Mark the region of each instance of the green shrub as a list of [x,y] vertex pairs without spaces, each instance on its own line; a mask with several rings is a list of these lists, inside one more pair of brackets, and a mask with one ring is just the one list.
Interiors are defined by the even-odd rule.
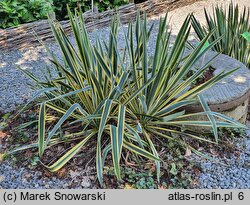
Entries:
[[[130,156],[139,163],[145,163],[145,159],[154,161],[156,165],[156,170],[158,181],[160,176],[160,162],[158,151],[165,144],[159,144],[156,138],[175,142],[198,153],[192,146],[185,141],[183,137],[191,138],[216,144],[218,140],[217,127],[245,127],[239,123],[218,113],[210,111],[202,96],[198,96],[202,91],[210,87],[234,71],[223,72],[209,80],[195,87],[189,87],[208,68],[209,64],[203,65],[187,78],[186,76],[192,68],[194,64],[209,49],[218,41],[204,47],[205,43],[213,33],[209,33],[194,50],[190,50],[189,54],[184,54],[190,30],[190,16],[188,16],[178,34],[174,44],[170,47],[170,39],[171,33],[167,31],[167,16],[160,20],[153,60],[148,55],[148,42],[153,26],[147,29],[147,18],[141,19],[139,14],[134,27],[131,22],[124,34],[125,45],[123,49],[118,48],[118,31],[119,23],[118,19],[114,19],[111,26],[109,41],[103,41],[97,37],[95,45],[91,44],[81,15],[74,16],[70,13],[69,15],[77,49],[73,47],[66,34],[58,23],[51,23],[51,27],[61,51],[63,62],[49,51],[51,61],[54,65],[53,69],[58,73],[57,77],[50,76],[51,70],[47,68],[48,75],[44,76],[46,80],[42,81],[26,70],[22,70],[33,79],[37,87],[41,89],[36,96],[43,94],[45,98],[40,99],[40,108],[38,120],[38,142],[9,152],[9,154],[31,147],[38,147],[40,158],[47,149],[60,143],[71,142],[72,147],[61,157],[47,168],[53,172],[59,170],[84,146],[95,143],[96,157],[96,167],[98,179],[101,184],[103,180],[103,168],[107,155],[111,153],[116,177],[121,180],[120,167],[121,155],[130,152]],[[215,136],[215,142],[204,138],[191,130],[192,126],[204,126],[211,127]],[[200,102],[204,108],[205,112],[191,114],[185,113],[185,106]],[[186,118],[198,115],[207,115],[210,121],[192,121]],[[59,119],[55,124],[47,123],[52,114]],[[223,120],[215,121],[214,117]]]
[[[91,0],[0,0],[0,28],[4,28],[16,26],[22,23],[24,23],[47,18],[48,13],[54,11],[58,20],[68,19],[67,12],[67,4],[72,11],[76,8],[81,8],[83,12],[91,9]],[[93,2],[98,8],[99,11],[103,11],[120,6],[124,4],[128,3],[128,0],[114,0],[110,1],[106,0],[99,0]]]
[[[56,14],[56,16],[58,20],[62,20],[68,18],[67,13],[67,4],[72,11],[76,8],[80,8],[79,7],[83,10],[81,11],[86,11],[91,9],[91,0],[53,0],[54,10]],[[97,6],[100,12],[117,7],[125,4],[129,2],[128,0],[110,0],[112,1],[106,0],[96,0],[98,1],[94,1],[95,6]]]
[[67,5],[72,10],[76,9],[74,8],[79,8],[79,5],[83,11],[89,10],[91,8],[91,4],[89,0],[80,0],[82,1],[76,0],[53,0],[54,11],[58,20],[62,20],[66,18],[67,16]]
[[199,21],[192,15],[192,24],[195,31],[199,39],[201,40],[210,32],[214,30],[215,31],[209,41],[212,42],[212,41],[221,37],[221,39],[212,49],[216,51],[230,56],[242,62],[249,67],[250,65],[250,45],[249,47],[250,38],[248,35],[248,42],[247,39],[244,35],[241,35],[245,33],[245,36],[250,30],[250,21],[249,23],[250,16],[250,12],[249,8],[244,7],[243,11],[241,13],[238,5],[234,5],[231,1],[227,10],[222,8],[223,7],[216,6],[213,11],[212,15],[209,14],[205,8],[204,10],[206,19],[206,23],[203,27]]
[[52,0],[1,0],[0,3],[0,28],[3,28],[16,26],[22,23],[29,22],[40,19],[47,18],[47,16],[48,12],[52,11]]
[[103,11],[117,7],[121,6],[125,4],[129,3],[129,0],[114,0],[110,1],[106,0],[101,0],[97,1],[94,1],[96,6],[97,6],[99,11]]

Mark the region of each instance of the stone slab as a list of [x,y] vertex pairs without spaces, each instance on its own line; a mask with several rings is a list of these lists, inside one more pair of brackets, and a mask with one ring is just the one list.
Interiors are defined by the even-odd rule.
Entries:
[[[247,94],[246,98],[249,97],[250,91],[249,93],[250,87],[250,70],[242,63],[228,56],[223,54],[219,54],[213,61],[212,59],[211,67],[215,68],[214,75],[216,75],[224,71],[229,71],[236,68],[240,68],[239,69],[219,82],[215,85],[208,89],[202,92],[202,94],[209,105],[217,104],[221,104],[231,102]],[[205,56],[198,60],[199,61],[194,65],[198,67],[205,64],[211,60],[217,53],[209,50],[205,55]]]

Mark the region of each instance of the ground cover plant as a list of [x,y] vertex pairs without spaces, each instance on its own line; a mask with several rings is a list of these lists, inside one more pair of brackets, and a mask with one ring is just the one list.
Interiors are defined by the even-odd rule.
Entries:
[[215,31],[212,36],[209,40],[210,43],[221,36],[221,39],[212,49],[216,51],[230,56],[242,62],[249,67],[250,65],[250,32],[249,34],[250,28],[250,21],[249,23],[250,16],[250,12],[249,8],[245,7],[240,11],[238,4],[234,5],[232,1],[226,9],[216,5],[211,15],[205,8],[204,11],[206,19],[206,23],[204,26],[200,23],[198,19],[197,20],[193,14],[192,19],[192,24],[195,31],[199,39],[202,40],[207,34],[213,30]]
[[[153,25],[149,29],[146,16],[142,20],[139,13],[134,26],[131,22],[127,29],[123,28],[123,32],[125,44],[124,48],[119,48],[118,39],[119,18],[114,19],[111,26],[109,41],[103,41],[97,35],[95,44],[91,45],[84,23],[83,16],[77,12],[74,16],[69,10],[69,16],[77,48],[74,47],[60,25],[55,22],[50,21],[51,27],[62,54],[62,60],[49,51],[50,59],[54,66],[45,69],[44,79],[41,80],[26,70],[22,70],[35,82],[36,89],[40,89],[34,97],[39,97],[36,102],[39,106],[38,127],[38,141],[29,145],[17,148],[6,153],[11,154],[30,148],[38,148],[41,161],[45,153],[52,147],[61,144],[67,144],[68,148],[60,152],[57,159],[44,166],[52,172],[59,170],[68,162],[84,147],[89,146],[95,151],[96,171],[99,182],[103,184],[103,170],[107,156],[111,155],[114,169],[114,173],[118,180],[121,180],[121,173],[120,164],[124,159],[134,161],[138,164],[143,164],[148,160],[155,163],[156,177],[160,179],[160,169],[162,162],[158,153],[161,148],[172,141],[201,155],[189,142],[188,138],[214,144],[218,143],[218,134],[217,129],[220,127],[245,128],[245,126],[223,115],[211,111],[200,93],[236,70],[236,69],[220,73],[205,82],[201,83],[195,87],[190,86],[210,67],[209,63],[202,65],[190,74],[194,64],[208,50],[217,43],[219,38],[208,45],[205,43],[213,36],[213,31],[208,34],[197,47],[185,52],[191,27],[190,25],[191,17],[187,17],[180,30],[173,45],[169,44],[171,33],[168,29],[167,16],[160,19],[155,48],[155,52],[153,57],[148,56],[147,48]],[[198,126],[210,127],[214,137],[214,141],[194,132],[192,128]],[[185,113],[185,106],[198,103],[203,106],[205,112],[193,113]],[[193,121],[190,117],[204,115],[208,116],[208,121]],[[52,73],[53,68],[57,74],[56,78]],[[171,165],[174,173],[175,165]]]

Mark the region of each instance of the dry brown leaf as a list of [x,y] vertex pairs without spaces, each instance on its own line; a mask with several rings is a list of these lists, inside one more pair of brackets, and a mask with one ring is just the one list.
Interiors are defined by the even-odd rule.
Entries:
[[31,151],[26,151],[24,155],[29,158],[32,158],[33,154],[33,152]]
[[67,172],[66,168],[64,168],[60,169],[57,173],[57,174],[60,178],[64,177],[67,173]]
[[5,177],[2,175],[0,175],[0,184],[3,180],[4,182]]
[[158,185],[158,189],[167,189],[167,187],[162,185]]
[[1,153],[0,154],[0,164],[2,162],[5,155]]
[[64,134],[66,135],[70,135],[71,133],[67,131],[66,130]]
[[151,172],[154,173],[156,171],[156,167],[155,164],[152,164],[151,168]]
[[187,147],[186,149],[185,156],[186,157],[193,155],[192,154],[192,153],[191,149]]
[[0,138],[4,138],[8,135],[7,134],[1,131],[0,132]]
[[124,190],[125,189],[133,189],[133,187],[129,184],[125,184]]
[[215,149],[211,148],[210,149],[210,153],[216,156],[218,156],[218,153]]
[[52,175],[52,173],[46,170],[44,170],[44,175],[47,177],[51,177]]

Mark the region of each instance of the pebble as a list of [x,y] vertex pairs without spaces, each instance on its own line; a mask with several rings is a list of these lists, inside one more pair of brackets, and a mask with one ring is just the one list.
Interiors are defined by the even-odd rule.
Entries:
[[91,185],[91,183],[88,177],[83,177],[82,179],[81,186],[84,188],[89,188]]

